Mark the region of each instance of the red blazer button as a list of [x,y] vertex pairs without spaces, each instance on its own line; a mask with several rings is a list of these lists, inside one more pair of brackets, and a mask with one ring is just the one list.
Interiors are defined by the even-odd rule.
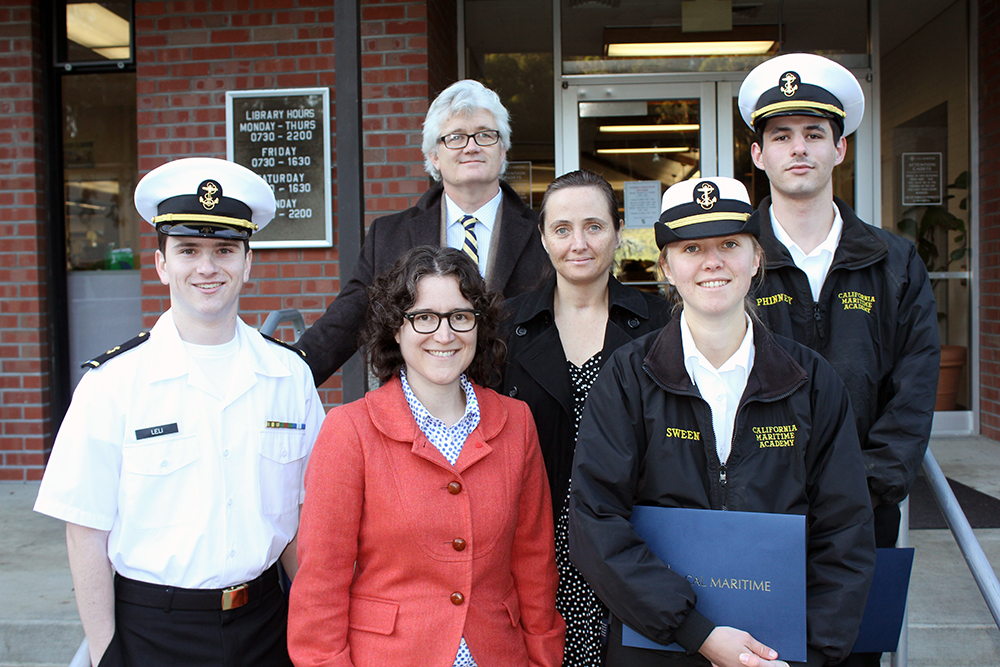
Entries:
[[447,489],[451,495],[455,495],[459,494],[462,490],[462,485],[456,481],[452,481],[447,485]]
[[461,538],[455,538],[452,543],[453,547],[456,551],[463,551],[467,545],[465,540]]
[[455,592],[450,596],[451,602],[455,605],[459,605],[463,604],[464,600],[463,594],[459,592]]

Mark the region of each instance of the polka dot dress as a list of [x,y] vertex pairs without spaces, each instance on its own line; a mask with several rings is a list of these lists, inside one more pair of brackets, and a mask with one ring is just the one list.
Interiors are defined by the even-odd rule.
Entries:
[[[568,492],[562,503],[555,531],[556,560],[559,576],[556,606],[566,623],[567,629],[563,667],[595,667],[601,664],[602,631],[605,608],[578,570],[570,562],[568,551],[568,519],[569,497]],[[575,435],[578,431],[586,397],[600,370],[601,356],[599,352],[581,367],[567,361],[573,390]]]

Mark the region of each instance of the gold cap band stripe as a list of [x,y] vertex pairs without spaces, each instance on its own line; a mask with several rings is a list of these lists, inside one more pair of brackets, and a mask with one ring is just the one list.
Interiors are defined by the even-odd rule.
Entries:
[[833,105],[824,103],[805,100],[797,101],[784,101],[768,105],[757,110],[751,114],[751,120],[754,121],[762,115],[767,115],[789,109],[813,109],[827,112],[845,118],[846,114],[843,110]]
[[698,223],[730,220],[735,221],[745,221],[750,217],[751,213],[719,212],[715,212],[685,217],[666,223],[669,228],[674,229]]
[[162,223],[182,224],[187,222],[204,223],[213,223],[246,228],[256,231],[258,229],[258,225],[243,219],[223,216],[199,214],[172,213],[155,216],[151,222],[155,225]]

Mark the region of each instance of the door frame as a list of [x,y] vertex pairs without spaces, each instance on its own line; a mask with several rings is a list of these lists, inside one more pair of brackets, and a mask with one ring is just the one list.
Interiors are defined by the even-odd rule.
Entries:
[[[733,176],[733,114],[727,113],[729,105],[721,100],[735,98],[746,74],[742,72],[684,73],[628,75],[574,75],[562,77],[555,121],[555,174],[560,175],[579,168],[578,102],[595,101],[612,101],[698,97],[701,101],[701,140],[702,172],[704,176]],[[875,149],[877,142],[874,114],[870,112],[865,114],[858,129],[853,135],[855,158],[855,211],[861,219],[881,228],[881,211],[874,204],[881,199],[880,166]],[[868,101],[874,98],[870,71],[852,71],[858,79]]]

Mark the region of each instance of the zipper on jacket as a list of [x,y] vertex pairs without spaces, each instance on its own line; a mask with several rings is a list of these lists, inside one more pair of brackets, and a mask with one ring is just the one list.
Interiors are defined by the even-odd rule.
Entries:
[[823,333],[821,325],[820,327],[821,317],[821,310],[818,302],[814,302],[813,307],[813,340],[823,340]]
[[726,511],[728,507],[726,484],[727,484],[727,468],[725,463],[720,464],[719,479],[723,494],[722,510]]

